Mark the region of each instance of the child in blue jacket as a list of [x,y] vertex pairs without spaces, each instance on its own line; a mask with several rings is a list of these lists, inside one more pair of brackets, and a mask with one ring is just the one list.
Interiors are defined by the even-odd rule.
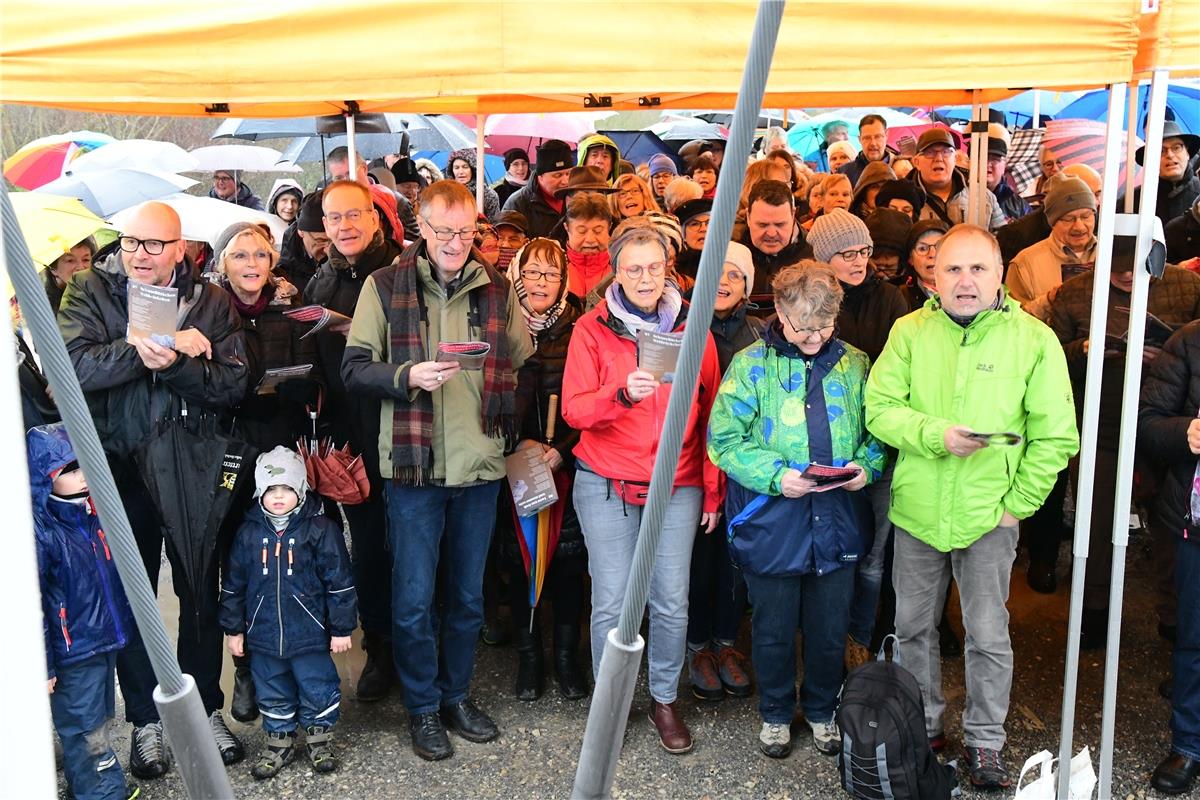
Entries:
[[114,681],[116,652],[125,646],[135,625],[103,531],[91,503],[87,483],[62,423],[32,428],[27,434],[27,449],[41,593],[52,719],[63,746],[63,765],[68,784],[77,800],[122,800],[138,796],[138,787],[128,784],[105,731],[106,721],[114,715],[115,690]]
[[307,753],[315,772],[330,772],[339,766],[332,748],[332,729],[339,717],[340,679],[330,653],[348,652],[357,622],[356,594],[342,528],[323,514],[321,498],[308,494],[305,467],[298,453],[281,446],[258,457],[255,470],[255,504],[249,509],[233,544],[221,591],[220,622],[226,632],[229,652],[238,657],[249,651],[251,671],[267,737],[267,750],[250,771],[256,779],[272,778],[293,759],[297,725],[304,728]]

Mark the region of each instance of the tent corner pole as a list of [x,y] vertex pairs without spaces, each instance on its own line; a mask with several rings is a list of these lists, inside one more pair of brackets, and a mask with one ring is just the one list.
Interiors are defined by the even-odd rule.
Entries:
[[[482,214],[484,193],[486,184],[485,153],[485,129],[487,117],[487,113],[482,113],[477,116],[476,123],[476,154],[477,158],[476,179],[476,200],[477,208]],[[452,168],[452,164],[447,166]]]
[[357,180],[358,154],[356,148],[356,135],[355,131],[356,127],[356,121],[354,112],[345,112],[345,121],[348,155],[348,171],[347,176],[352,180]]

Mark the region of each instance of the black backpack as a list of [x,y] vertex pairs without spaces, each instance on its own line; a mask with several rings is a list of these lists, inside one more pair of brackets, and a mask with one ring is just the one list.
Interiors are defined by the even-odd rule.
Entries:
[[860,800],[947,800],[958,793],[955,766],[941,764],[930,748],[925,728],[923,699],[916,679],[900,665],[898,651],[893,647],[893,662],[885,660],[886,638],[877,660],[863,665],[850,672],[843,686],[836,719],[842,734],[842,746],[839,759],[842,786],[851,796]]

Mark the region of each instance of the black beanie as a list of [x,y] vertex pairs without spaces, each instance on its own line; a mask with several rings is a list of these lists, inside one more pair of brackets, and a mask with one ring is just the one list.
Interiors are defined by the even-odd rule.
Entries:
[[513,162],[517,160],[523,160],[528,163],[530,159],[526,150],[522,148],[511,148],[504,153],[503,157],[503,161],[506,171],[510,168]]
[[551,139],[542,143],[537,150],[537,159],[536,170],[538,174],[543,175],[553,172],[571,168],[576,166],[574,153],[569,144],[561,140]]
[[312,233],[319,232],[324,234],[323,213],[321,203],[323,192],[317,191],[310,194],[303,199],[296,224],[297,230]]

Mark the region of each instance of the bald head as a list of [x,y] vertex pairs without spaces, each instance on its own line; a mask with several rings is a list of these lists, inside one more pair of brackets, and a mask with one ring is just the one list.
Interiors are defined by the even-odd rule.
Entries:
[[122,263],[130,280],[162,286],[170,283],[179,262],[183,260],[186,245],[181,236],[181,223],[177,212],[170,206],[159,202],[151,201],[142,204],[135,209],[123,227],[120,236]]
[[[174,208],[164,203],[156,201],[147,201],[136,207],[131,215],[122,232],[141,238],[153,238],[164,240],[181,238],[181,221],[178,214]],[[143,231],[137,234],[134,229]]]

